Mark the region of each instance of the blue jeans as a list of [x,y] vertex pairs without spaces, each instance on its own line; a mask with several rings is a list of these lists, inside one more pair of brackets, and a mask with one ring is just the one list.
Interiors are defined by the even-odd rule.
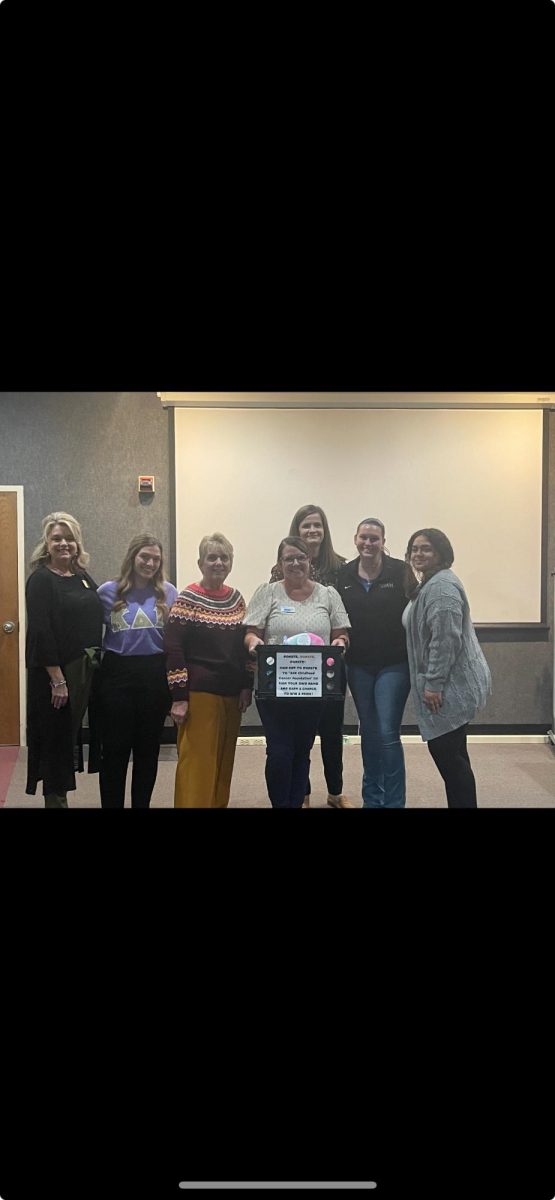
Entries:
[[402,716],[410,689],[409,663],[401,663],[386,667],[375,674],[365,667],[355,665],[347,666],[348,681],[360,721],[362,759],[364,768],[362,788],[363,807],[403,807],[406,801],[404,756],[400,736]]

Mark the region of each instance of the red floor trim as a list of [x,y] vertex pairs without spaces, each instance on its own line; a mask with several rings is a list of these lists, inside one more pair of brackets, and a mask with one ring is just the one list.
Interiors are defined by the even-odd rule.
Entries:
[[18,759],[19,751],[19,746],[0,747],[0,807],[2,807],[5,803],[13,772]]

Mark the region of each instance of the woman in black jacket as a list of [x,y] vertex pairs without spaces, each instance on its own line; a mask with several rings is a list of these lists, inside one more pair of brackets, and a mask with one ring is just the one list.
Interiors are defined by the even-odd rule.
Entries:
[[26,658],[28,671],[28,710],[27,721],[28,755],[27,794],[35,795],[37,782],[42,779],[46,808],[68,808],[67,791],[76,789],[75,770],[83,771],[80,727],[88,702],[93,670],[99,657],[102,638],[102,605],[96,593],[96,584],[84,568],[89,557],[84,550],[79,522],[66,512],[53,512],[42,521],[42,537],[31,558],[31,573],[26,586],[27,616]]
[[362,788],[363,808],[403,807],[406,801],[404,756],[400,736],[401,722],[410,687],[405,634],[401,618],[407,602],[405,592],[405,562],[389,556],[385,549],[385,527],[377,518],[366,518],[359,523],[354,539],[359,556],[340,569],[337,587],[351,621],[350,645],[346,658],[348,682],[359,717],[364,774]]

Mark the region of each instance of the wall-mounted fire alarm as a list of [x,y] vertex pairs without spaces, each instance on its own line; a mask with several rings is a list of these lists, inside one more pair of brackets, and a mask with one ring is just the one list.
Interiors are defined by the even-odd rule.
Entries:
[[155,491],[155,477],[148,475],[139,475],[138,480],[138,489],[139,493],[146,493],[153,494]]

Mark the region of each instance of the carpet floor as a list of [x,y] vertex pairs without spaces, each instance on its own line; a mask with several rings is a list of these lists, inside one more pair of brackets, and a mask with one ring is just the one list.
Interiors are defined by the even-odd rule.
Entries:
[[[484,744],[469,744],[469,752],[477,783],[479,807],[513,807],[518,808],[555,807],[555,748],[550,743]],[[443,783],[424,744],[409,744],[404,746],[407,780],[407,808],[446,808]],[[265,745],[238,745],[229,808],[270,808],[264,781]],[[43,808],[42,795],[25,796],[26,750],[8,747],[0,750],[0,808]],[[152,808],[172,808],[176,758],[176,746],[162,746],[160,753],[158,776],[151,804]],[[361,805],[361,758],[359,745],[347,744],[344,748],[344,793],[356,804]],[[78,775],[77,791],[69,794],[69,808],[100,808],[98,775]],[[312,756],[311,780],[312,788],[311,807],[330,810],[326,803],[327,792],[319,747],[315,745]],[[128,794],[130,786],[130,769],[128,775]],[[131,802],[127,794],[126,806]]]

